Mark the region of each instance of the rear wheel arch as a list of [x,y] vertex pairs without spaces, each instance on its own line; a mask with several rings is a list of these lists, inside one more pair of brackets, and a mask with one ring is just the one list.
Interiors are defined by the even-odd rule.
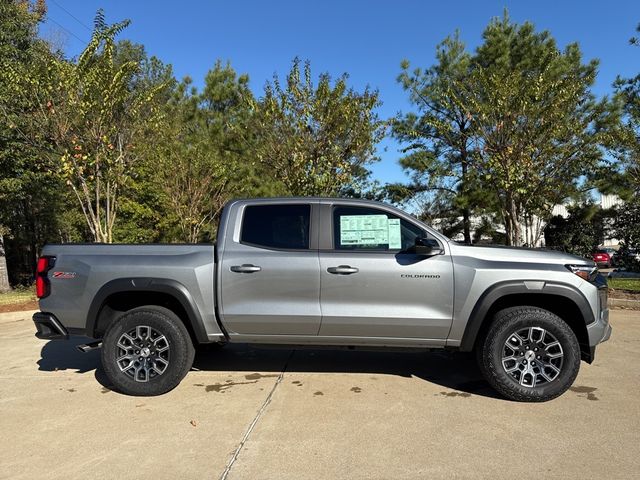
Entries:
[[489,329],[495,315],[500,311],[511,307],[526,306],[537,307],[554,313],[568,324],[576,335],[580,345],[582,359],[590,363],[592,354],[589,346],[587,326],[595,320],[589,305],[584,295],[569,285],[548,283],[540,290],[531,290],[522,282],[510,282],[491,286],[479,299],[471,314],[461,341],[460,350],[465,351],[472,351],[483,339]]
[[174,313],[185,325],[194,344],[203,343],[208,341],[201,317],[196,305],[188,291],[181,283],[170,279],[144,278],[123,278],[110,281],[102,287],[94,297],[87,316],[87,334],[96,338],[102,338],[110,325],[127,311],[146,305],[155,305],[166,308]]

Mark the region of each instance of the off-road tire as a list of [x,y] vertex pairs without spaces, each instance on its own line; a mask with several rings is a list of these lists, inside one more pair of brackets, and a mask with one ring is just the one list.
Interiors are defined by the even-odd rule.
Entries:
[[[108,379],[112,384],[115,390],[125,394],[139,396],[152,396],[164,394],[177,386],[191,368],[194,360],[195,350],[190,335],[181,319],[174,313],[166,308],[152,305],[135,308],[126,312],[109,326],[102,341],[102,351],[101,356],[103,369]],[[144,381],[137,381],[129,374],[121,370],[117,360],[122,351],[118,344],[123,335],[141,326],[149,327],[165,337],[169,348],[168,364],[162,374],[157,375],[155,371],[151,373],[157,376]]]
[[[490,385],[502,395],[510,400],[526,402],[542,402],[551,400],[563,394],[573,383],[578,373],[581,359],[579,344],[575,334],[568,324],[555,314],[541,308],[530,306],[521,306],[504,309],[496,313],[486,334],[476,349],[477,359],[481,371]],[[505,343],[514,333],[532,327],[541,328],[551,333],[560,344],[563,354],[563,362],[557,377],[550,381],[538,386],[522,386],[503,366],[503,359]]]

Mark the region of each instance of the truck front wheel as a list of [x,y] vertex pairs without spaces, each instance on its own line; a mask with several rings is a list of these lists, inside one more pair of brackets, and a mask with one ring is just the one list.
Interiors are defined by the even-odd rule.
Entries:
[[489,383],[500,393],[511,400],[535,402],[548,401],[564,393],[573,383],[578,373],[580,365],[580,348],[575,334],[566,322],[556,315],[546,310],[531,306],[520,306],[504,309],[496,314],[483,342],[477,347],[478,361],[481,371]]
[[108,327],[102,343],[102,363],[105,374],[117,391],[130,395],[147,396],[159,395],[168,392],[177,386],[191,368],[195,354],[195,350],[189,334],[183,322],[170,310],[157,306],[143,306],[131,310],[125,313]]

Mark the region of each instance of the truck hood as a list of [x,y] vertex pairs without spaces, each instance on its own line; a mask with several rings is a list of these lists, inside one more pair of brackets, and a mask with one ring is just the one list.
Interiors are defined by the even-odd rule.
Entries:
[[453,256],[467,256],[490,261],[522,262],[533,263],[586,265],[595,266],[594,261],[579,256],[558,251],[520,247],[510,247],[495,245],[471,246],[450,242],[451,252]]

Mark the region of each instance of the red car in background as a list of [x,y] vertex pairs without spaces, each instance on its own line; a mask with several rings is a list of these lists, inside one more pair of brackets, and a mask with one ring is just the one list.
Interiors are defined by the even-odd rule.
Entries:
[[593,260],[595,261],[598,267],[607,268],[611,267],[611,254],[607,250],[601,249],[597,249],[592,255]]

